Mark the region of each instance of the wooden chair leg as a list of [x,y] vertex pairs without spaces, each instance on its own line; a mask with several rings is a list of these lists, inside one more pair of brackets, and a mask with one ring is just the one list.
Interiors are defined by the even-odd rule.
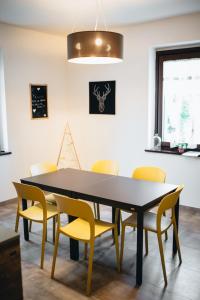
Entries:
[[20,217],[17,211],[16,217],[15,230],[15,232],[18,232],[19,223],[19,219]]
[[89,243],[85,242],[84,247],[84,259],[86,260],[87,259],[88,249],[88,244]]
[[148,232],[149,231],[145,230],[145,254],[147,257],[148,253]]
[[94,254],[94,241],[93,241],[91,242],[90,243],[90,252],[89,256],[88,271],[87,287],[86,292],[87,296],[89,296],[91,292],[91,288],[92,276],[93,258]]
[[45,242],[47,229],[47,222],[45,222],[43,223],[43,227],[42,242],[41,257],[41,261],[40,268],[43,269],[44,261],[45,246]]
[[[122,211],[120,209],[120,221],[122,227],[123,218],[122,220]],[[133,231],[137,230],[135,229],[137,228],[133,227]]]
[[117,224],[116,226],[115,224],[114,231],[114,237],[115,241],[116,255],[117,269],[120,273],[120,264],[119,249],[118,234]]
[[177,247],[178,253],[180,264],[182,263],[182,259],[181,255],[180,246],[178,234],[176,223],[177,222],[173,222],[174,231],[176,243]]
[[45,241],[47,242],[48,241],[47,238],[47,229],[46,227],[46,232]]
[[[166,230],[165,235],[165,241],[169,240],[168,239],[168,234]],[[166,212],[164,210],[163,215],[164,216],[166,216]]]
[[165,264],[164,254],[162,240],[161,234],[157,233],[157,235],[159,247],[160,254],[162,267],[163,273],[165,284],[166,286],[167,284],[167,278]]
[[58,229],[57,229],[54,248],[53,258],[52,267],[51,274],[51,278],[54,278],[55,265],[56,263],[57,254],[59,239],[59,235],[60,233]]
[[56,217],[57,216],[53,217],[53,242],[55,245],[55,239],[56,225]]
[[122,263],[123,259],[124,247],[125,233],[125,226],[123,223],[122,225],[121,240],[121,244],[120,259],[120,271],[122,268]]
[[[30,220],[29,225],[29,232],[31,232],[32,228],[32,220]],[[31,206],[34,206],[34,201],[31,201]]]

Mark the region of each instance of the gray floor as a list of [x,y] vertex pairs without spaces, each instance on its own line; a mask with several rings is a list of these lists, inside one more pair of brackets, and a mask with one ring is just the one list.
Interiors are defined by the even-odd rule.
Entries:
[[[143,285],[138,289],[134,288],[135,282],[135,275],[136,237],[136,233],[131,230],[127,230],[126,235],[123,269],[120,274],[116,271],[115,258],[115,252],[110,233],[101,237],[96,241],[93,273],[92,294],[91,299],[107,300],[120,299],[156,300],[160,299],[164,300],[168,299],[173,300],[200,300],[200,210],[191,209],[182,207],[180,211],[180,228],[179,232],[183,261],[182,265],[178,267],[178,257],[172,259],[172,233],[170,229],[169,234],[169,240],[164,243],[167,273],[169,283],[165,290],[157,242],[155,234],[149,233],[149,255],[144,257],[143,276]],[[23,236],[22,219],[20,223],[22,268],[24,297],[25,300],[38,299],[54,299],[58,300],[65,299],[87,299],[85,292],[87,269],[87,262],[83,257],[83,245],[80,245],[80,262],[74,262],[69,259],[69,240],[65,237],[61,237],[56,267],[55,276],[56,280],[50,280],[50,274],[53,250],[52,237],[52,225],[51,220],[48,227],[48,241],[46,245],[46,249],[44,270],[39,269],[41,237],[41,226],[33,222],[33,227],[29,242],[24,241]],[[0,206],[0,226],[4,226],[10,228],[14,228],[16,207],[16,203],[11,203]],[[102,218],[109,221],[111,217],[111,210],[105,207],[101,207]]]

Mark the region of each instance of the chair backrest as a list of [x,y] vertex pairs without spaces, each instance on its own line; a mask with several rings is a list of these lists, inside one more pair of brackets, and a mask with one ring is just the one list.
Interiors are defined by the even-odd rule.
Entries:
[[40,188],[33,186],[15,182],[12,183],[14,184],[18,197],[18,208],[19,210],[22,206],[22,199],[26,199],[27,201],[31,201],[38,202],[42,205],[44,218],[47,214],[47,212],[45,196],[43,192]]
[[161,169],[157,167],[151,166],[146,166],[142,167],[139,167],[134,170],[132,174],[132,178],[136,179],[149,181],[158,182],[164,183],[166,178],[166,173]]
[[84,201],[78,199],[74,199],[66,196],[62,196],[60,195],[54,194],[57,205],[58,213],[65,213],[71,216],[75,217],[80,218],[88,222],[90,226],[90,230],[91,238],[94,237],[94,229],[95,225],[94,216],[93,212],[89,204]]
[[30,170],[31,176],[34,176],[50,172],[53,172],[58,170],[57,166],[55,164],[47,162],[43,162],[45,163],[40,163],[31,165]]
[[161,227],[161,220],[163,216],[163,213],[167,210],[171,209],[172,211],[172,222],[175,218],[175,206],[179,198],[180,194],[184,187],[185,186],[181,185],[176,189],[176,191],[169,194],[162,199],[158,207],[157,214],[157,229],[159,230]]
[[112,160],[100,160],[96,162],[95,162],[92,167],[91,169],[93,172],[107,174],[114,175],[118,175],[119,171],[119,166],[117,162]]

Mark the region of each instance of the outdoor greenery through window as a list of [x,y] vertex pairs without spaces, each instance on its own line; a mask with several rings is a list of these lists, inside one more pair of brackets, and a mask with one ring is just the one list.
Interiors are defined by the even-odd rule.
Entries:
[[181,143],[187,143],[190,148],[190,146],[200,144],[200,48],[196,47],[196,48],[162,51],[157,52],[156,73],[156,90],[157,94],[156,109],[156,122],[155,131],[162,137],[162,141],[170,142],[174,145]]

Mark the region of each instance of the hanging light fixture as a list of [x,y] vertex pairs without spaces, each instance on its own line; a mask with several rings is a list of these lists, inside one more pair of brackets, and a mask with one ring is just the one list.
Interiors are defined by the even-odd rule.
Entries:
[[[97,14],[95,29],[94,31],[83,31],[71,33],[67,37],[68,61],[72,63],[87,64],[100,64],[117,63],[122,62],[123,58],[123,36],[119,33],[108,31],[105,22],[105,18],[104,21],[105,31],[98,31],[97,28],[98,24],[99,14]],[[102,2],[101,5],[102,8]]]

